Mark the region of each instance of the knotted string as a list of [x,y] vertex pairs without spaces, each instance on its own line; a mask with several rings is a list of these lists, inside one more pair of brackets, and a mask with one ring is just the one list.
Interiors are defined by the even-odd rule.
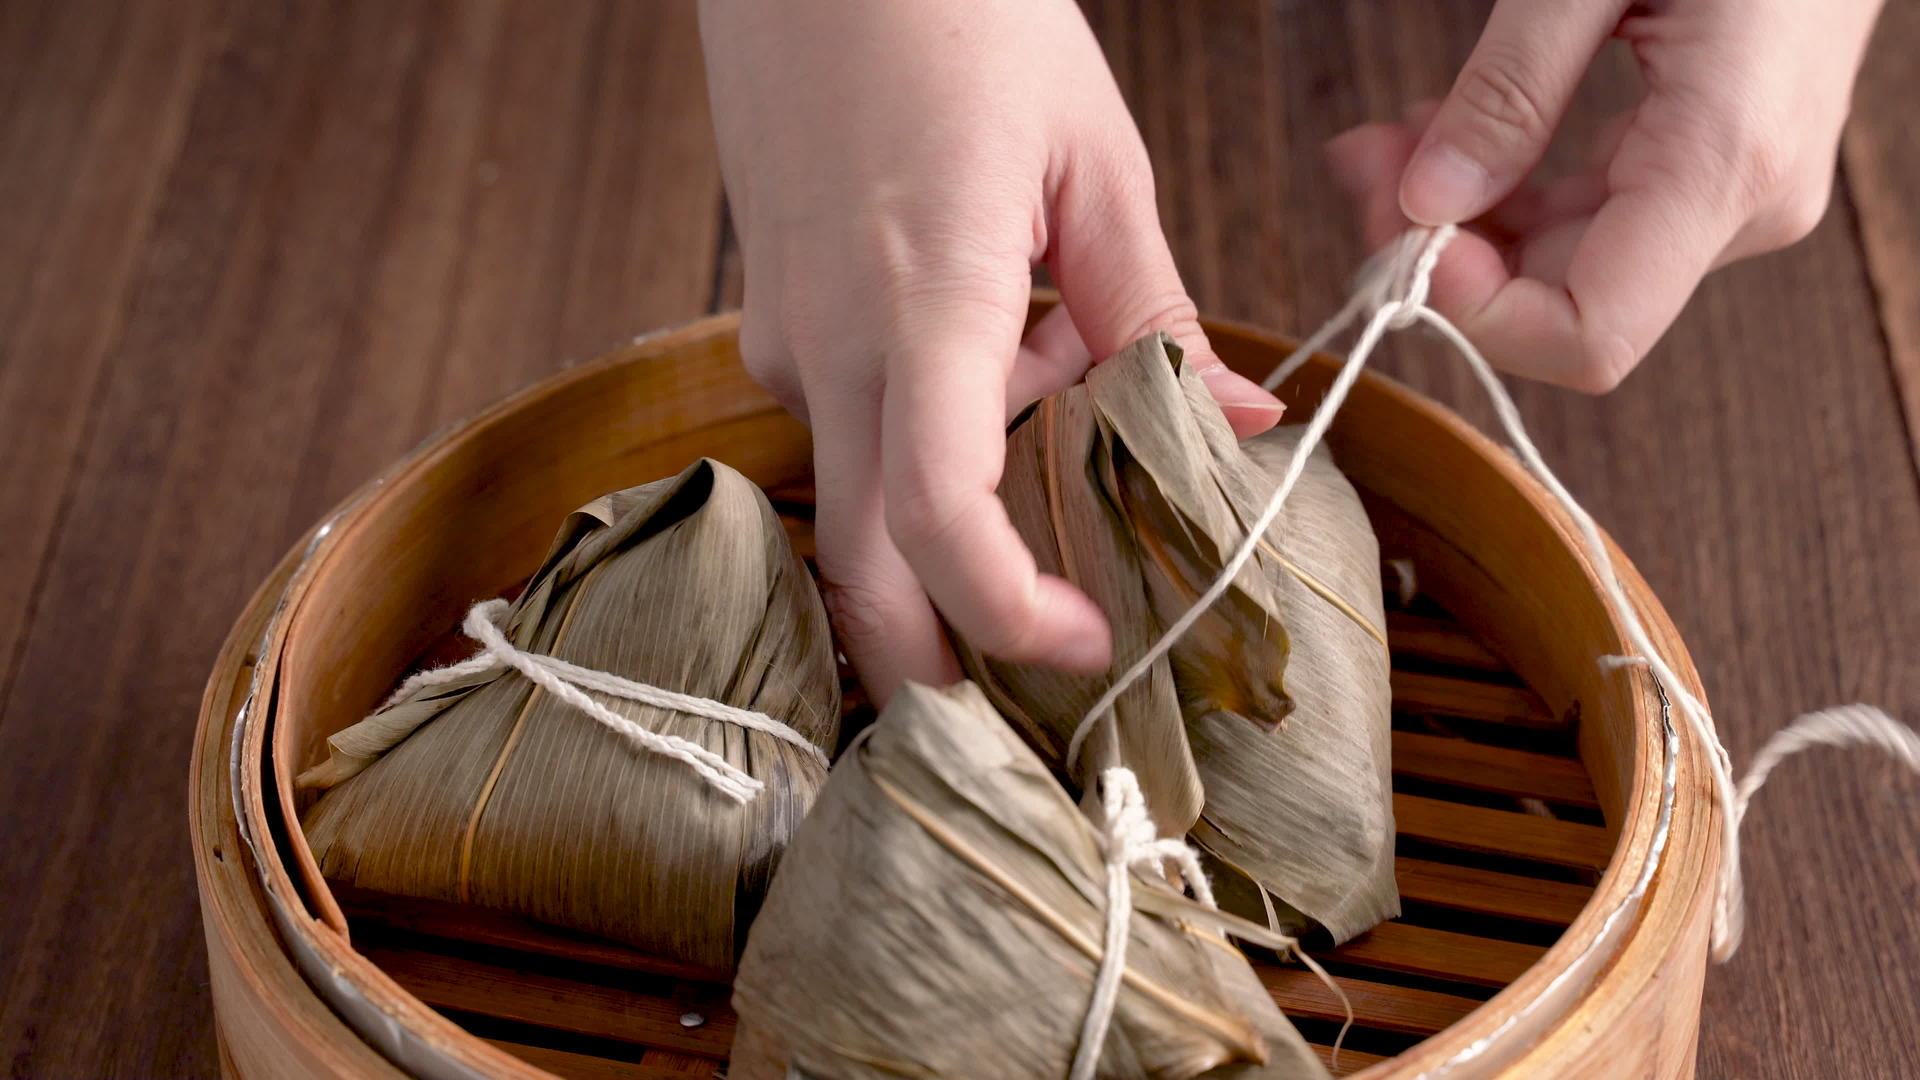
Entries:
[[1105,929],[1102,954],[1068,1080],[1092,1080],[1110,1027],[1124,973],[1132,904],[1131,872],[1136,868],[1147,874],[1158,873],[1163,862],[1172,862],[1201,905],[1216,907],[1215,899],[1194,850],[1177,838],[1158,838],[1135,774],[1127,767],[1106,768],[1100,775],[1102,819],[1099,828],[1107,875]]
[[587,691],[722,722],[772,735],[808,753],[824,767],[830,764],[825,752],[792,727],[766,714],[734,707],[723,702],[656,687],[516,648],[499,629],[510,609],[506,600],[494,599],[475,604],[463,621],[463,632],[483,646],[473,658],[446,667],[420,672],[403,682],[382,708],[389,707],[424,690],[506,667],[518,672],[536,685],[627,739],[643,750],[684,762],[721,794],[740,804],[752,800],[765,784],[700,744],[677,736],[655,732],[590,698]]
[[[1782,759],[1815,746],[1877,746],[1920,773],[1920,735],[1882,710],[1858,703],[1804,714],[1769,739],[1739,784],[1708,708],[1690,690],[1652,640],[1623,587],[1597,525],[1546,464],[1521,422],[1517,408],[1490,364],[1457,327],[1427,304],[1434,267],[1458,229],[1447,226],[1410,229],[1364,265],[1353,300],[1279,364],[1263,385],[1274,390],[1365,311],[1371,313],[1321,404],[1308,424],[1273,495],[1215,581],[1091,707],[1069,740],[1067,764],[1074,765],[1086,737],[1128,687],[1141,678],[1234,582],[1285,505],[1305,467],[1386,331],[1426,323],[1456,348],[1486,392],[1518,457],[1549,491],[1575,525],[1609,607],[1634,651],[1626,656],[1599,658],[1603,667],[1638,665],[1650,669],[1674,699],[1706,758],[1721,812],[1723,860],[1716,892],[1712,932],[1712,956],[1723,963],[1738,949],[1744,921],[1738,830],[1751,799]],[[1098,982],[1076,1064],[1089,1053],[1087,1037],[1097,1013],[1110,1017],[1113,1003],[1103,1000]],[[1110,883],[1109,942],[1102,969],[1115,964],[1113,887]]]

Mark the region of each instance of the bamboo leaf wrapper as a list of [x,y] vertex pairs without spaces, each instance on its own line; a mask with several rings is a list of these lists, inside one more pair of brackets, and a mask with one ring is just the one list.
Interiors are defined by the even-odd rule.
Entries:
[[[323,872],[333,880],[391,894],[461,901],[628,942],[654,954],[711,969],[728,969],[790,836],[825,777],[817,757],[765,733],[661,707],[596,695],[595,700],[646,729],[703,746],[766,785],[744,804],[720,796],[683,762],[646,751],[508,669],[496,668],[397,701],[330,739],[331,759],[302,775],[302,785],[325,790],[302,822]],[[568,517],[545,562],[511,608],[502,628],[515,647],[628,679],[760,712],[791,726],[825,754],[835,748],[839,709],[837,673],[825,613],[813,582],[759,488],[724,464],[702,460],[675,477],[607,495]]]

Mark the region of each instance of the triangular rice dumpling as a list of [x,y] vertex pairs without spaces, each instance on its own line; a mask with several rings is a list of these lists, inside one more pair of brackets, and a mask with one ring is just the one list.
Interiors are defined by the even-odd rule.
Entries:
[[[1088,745],[1106,752],[1071,771],[1083,789],[1092,769],[1120,763],[1135,769],[1164,834],[1188,831],[1204,849],[1266,889],[1288,930],[1318,923],[1343,940],[1398,910],[1391,869],[1393,835],[1386,784],[1388,687],[1371,673],[1385,670],[1375,539],[1352,494],[1321,453],[1271,536],[1223,595],[1096,729]],[[1053,762],[1096,697],[1211,585],[1264,507],[1277,480],[1237,441],[1201,379],[1183,365],[1180,348],[1156,333],[1091,369],[1084,383],[1044,399],[1017,420],[1010,433],[1001,498],[1044,571],[1061,574],[1086,591],[1106,612],[1115,634],[1114,669],[1094,678],[1080,678],[995,660],[961,644],[962,665],[1033,744]],[[1314,591],[1332,581],[1342,604]],[[1365,583],[1346,572],[1365,561]],[[1352,620],[1371,620],[1371,635]]]
[[744,803],[725,797],[684,761],[649,751],[504,666],[413,691],[329,739],[332,758],[301,776],[302,786],[326,790],[303,817],[307,838],[326,877],[387,894],[459,901],[625,941],[658,956],[716,970],[729,970],[777,862],[824,778],[839,726],[839,684],[826,616],[816,587],[760,489],[730,467],[704,459],[672,478],[606,495],[568,517],[546,561],[498,625],[515,647],[617,677],[765,714],[795,729],[810,747],[723,721],[592,692],[590,698],[647,731],[691,741],[765,785]]
[[[1250,728],[1231,714],[1217,712],[1188,717],[1193,750],[1206,790],[1206,807],[1191,836],[1197,845],[1278,898],[1278,926],[1292,933],[1317,922],[1339,942],[1400,913],[1393,863],[1395,830],[1391,803],[1391,689],[1377,542],[1356,493],[1323,445],[1316,448],[1267,537],[1287,572],[1272,578],[1279,613],[1292,641],[1285,682],[1296,707],[1281,730],[1269,733]],[[1275,429],[1242,445],[1277,483],[1290,461],[1303,427],[1295,425]]]
[[[962,664],[1003,714],[1051,761],[1062,762],[1076,725],[1111,683],[1210,585],[1221,564],[1220,552],[1245,533],[1239,509],[1266,483],[1207,398],[1210,412],[1189,407],[1185,395],[1207,393],[1196,379],[1180,379],[1177,344],[1155,334],[1092,369],[1084,382],[1041,400],[1016,421],[1009,434],[1000,497],[1042,571],[1063,576],[1086,592],[1105,612],[1113,630],[1113,670],[1091,677],[999,661],[958,641]],[[1265,554],[1246,568],[1230,591],[1149,672],[1119,697],[1111,721],[1096,726],[1071,774],[1080,786],[1107,766],[1123,764],[1137,772],[1150,810],[1164,835],[1184,834],[1200,815],[1202,792],[1180,717],[1223,707],[1267,728],[1281,721],[1291,707],[1281,682],[1288,645],[1285,627],[1274,616]]]
[[[898,1077],[1067,1076],[1098,967],[1105,923],[1106,871],[1098,835],[1048,769],[1012,732],[974,685],[964,682],[944,691],[909,684],[898,691],[878,720],[842,757],[804,824],[751,932],[733,991],[740,1022],[728,1075],[735,1080],[893,1080]],[[1159,879],[1135,871],[1124,979],[1096,1072],[1102,1078],[1323,1078],[1326,1071],[1278,1009],[1251,967],[1223,933],[1278,942],[1259,928],[1191,901]]]

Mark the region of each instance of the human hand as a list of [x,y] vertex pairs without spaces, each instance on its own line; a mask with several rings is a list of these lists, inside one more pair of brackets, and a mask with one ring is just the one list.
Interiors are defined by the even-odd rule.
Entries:
[[[741,349],[750,373],[814,430],[819,568],[842,646],[877,701],[908,678],[941,685],[959,678],[934,608],[977,647],[1003,658],[1091,673],[1110,665],[1110,630],[1094,602],[1063,580],[1040,574],[997,498],[1008,419],[1033,400],[1078,381],[1090,364],[1156,328],[1173,333],[1242,436],[1270,427],[1281,413],[1276,400],[1224,367],[1209,349],[1160,231],[1146,152],[1088,25],[1070,0],[860,0],[770,4],[757,0],[702,0],[701,21],[722,164],[746,267]],[[1033,264],[1047,264],[1065,302],[1022,342]]]
[[[1706,272],[1730,262],[1786,246],[1808,234],[1825,212],[1853,82],[1880,0],[1676,0],[1631,5],[1620,0],[1498,0],[1476,49],[1443,104],[1416,106],[1402,124],[1371,124],[1342,134],[1327,147],[1334,174],[1358,204],[1369,245],[1377,248],[1410,224],[1473,223],[1448,249],[1435,274],[1432,302],[1504,370],[1592,392],[1608,391],[1627,375],[1671,324]],[[1615,120],[1597,142],[1587,171],[1543,184],[1529,181],[1593,56],[1610,35],[1630,42],[1648,86],[1643,102]]]

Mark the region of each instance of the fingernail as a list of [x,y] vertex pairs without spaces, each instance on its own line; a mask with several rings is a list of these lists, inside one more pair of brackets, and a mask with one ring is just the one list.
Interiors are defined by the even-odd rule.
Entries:
[[1406,173],[1401,190],[1401,206],[1404,214],[1418,224],[1432,226],[1458,223],[1479,213],[1490,186],[1490,174],[1480,164],[1449,145],[1433,144],[1420,151]]
[[1267,429],[1278,423],[1285,412],[1285,405],[1221,363],[1200,372],[1201,376],[1225,417],[1243,438]]
[[1083,634],[1073,636],[1061,644],[1056,654],[1057,666],[1070,671],[1087,673],[1103,671],[1109,667],[1111,662],[1111,646],[1105,636],[1094,634]]

